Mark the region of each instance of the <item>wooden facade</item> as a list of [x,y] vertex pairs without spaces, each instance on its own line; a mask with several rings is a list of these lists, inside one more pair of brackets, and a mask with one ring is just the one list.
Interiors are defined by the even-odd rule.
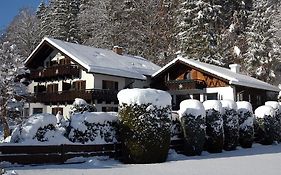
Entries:
[[169,67],[165,69],[154,77],[152,87],[158,89],[164,90],[170,92],[173,98],[173,108],[178,111],[180,102],[186,99],[193,98],[201,101],[213,99],[212,100],[232,99],[238,101],[249,101],[252,105],[254,109],[268,101],[272,100],[276,100],[277,95],[276,94],[271,97],[268,94],[268,92],[277,93],[271,91],[243,86],[234,85],[229,84],[229,80],[223,78],[201,69],[193,66],[181,61],[177,61]]
[[224,87],[229,86],[228,81],[199,69],[185,64],[180,62],[178,62],[173,66],[169,69],[165,71],[158,77],[154,78],[153,82],[152,87],[164,90],[182,90],[195,89],[199,89],[217,87]]

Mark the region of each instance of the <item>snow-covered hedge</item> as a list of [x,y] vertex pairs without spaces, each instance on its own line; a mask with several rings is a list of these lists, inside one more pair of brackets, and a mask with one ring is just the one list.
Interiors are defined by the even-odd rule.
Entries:
[[206,136],[205,147],[208,152],[213,153],[217,153],[222,152],[224,142],[224,138],[223,121],[221,113],[222,111],[222,105],[220,101],[216,100],[208,100],[203,103],[203,104],[206,111]]
[[92,105],[88,104],[84,99],[79,98],[75,98],[74,102],[73,103],[73,107],[71,109],[71,113],[73,114],[78,113],[82,113],[86,111],[89,112],[96,112],[96,108]]
[[237,106],[237,110],[239,118],[239,143],[241,147],[246,148],[251,148],[254,141],[254,119],[253,115],[252,106],[249,102],[245,101],[238,101],[240,102],[236,102]]
[[57,120],[55,116],[50,114],[39,114],[31,116],[27,121],[26,121],[22,124],[18,126],[17,127],[12,133],[11,138],[11,143],[36,144],[42,142],[50,144],[55,144],[68,143],[68,141],[63,135],[65,131],[64,129],[60,128],[60,129],[56,126],[57,122]]
[[118,92],[118,98],[120,106],[119,112],[120,124],[120,132],[121,140],[124,146],[122,152],[123,150],[124,161],[128,163],[146,163],[163,162],[166,160],[168,153],[170,141],[171,113],[171,96],[166,92],[158,90],[150,89],[126,89]]
[[269,101],[265,102],[266,107],[267,106],[271,106],[275,111],[275,119],[274,128],[276,128],[276,130],[274,130],[274,139],[275,141],[279,141],[280,143],[281,139],[281,107],[279,103],[275,101]]
[[275,110],[270,106],[259,106],[255,111],[255,117],[257,125],[255,132],[255,138],[256,142],[266,145],[269,145],[273,143],[274,139],[274,130],[278,128],[275,128],[275,124],[274,123],[276,122],[275,117]]
[[235,102],[232,100],[221,100],[222,108],[222,112],[224,131],[224,150],[230,151],[231,150],[235,150],[238,144],[239,140],[239,123],[238,118],[237,107],[236,102]]
[[118,122],[117,113],[113,112],[85,112],[81,113],[77,113],[71,116],[70,121],[70,130],[68,136],[68,137],[71,142],[76,142],[86,144],[100,144],[115,143],[117,140],[116,135],[118,128]]
[[180,103],[180,108],[179,113],[181,124],[183,129],[184,137],[184,154],[189,156],[200,155],[201,155],[202,152],[204,147],[205,140],[206,126],[205,128],[206,117],[206,113],[203,105],[200,101],[196,100],[185,100]]

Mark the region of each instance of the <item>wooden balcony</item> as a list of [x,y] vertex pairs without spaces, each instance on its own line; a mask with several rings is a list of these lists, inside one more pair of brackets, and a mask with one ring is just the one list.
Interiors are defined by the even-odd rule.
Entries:
[[38,70],[32,70],[31,72],[30,79],[35,81],[38,82],[52,80],[57,80],[63,78],[78,78],[80,75],[80,71],[78,67],[79,66],[68,64],[70,65],[57,65],[50,67]]
[[42,93],[35,93],[32,98],[30,102],[37,102],[47,104],[58,104],[56,103],[65,104],[71,104],[74,102],[75,98],[81,98],[89,102],[96,100],[114,102],[118,102],[117,97],[117,95],[118,91],[110,90],[94,89],[90,89],[92,90],[79,90],[81,91],[73,90],[56,92],[50,93],[46,92]]
[[207,87],[205,82],[201,80],[171,80],[173,81],[169,81],[165,82],[165,85],[168,90],[179,90],[196,89],[202,89]]

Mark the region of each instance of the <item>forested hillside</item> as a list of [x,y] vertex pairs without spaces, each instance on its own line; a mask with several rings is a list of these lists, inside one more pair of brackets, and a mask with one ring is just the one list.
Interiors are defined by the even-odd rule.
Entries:
[[280,51],[281,24],[280,19],[281,10],[278,0],[204,0],[81,0],[51,0],[42,2],[36,10],[27,8],[22,9],[6,29],[1,39],[2,43],[7,41],[18,48],[16,50],[22,58],[26,58],[41,40],[45,36],[96,47],[110,49],[115,45],[122,46],[127,54],[142,56],[162,66],[178,55],[182,55],[202,61],[227,67],[232,63],[241,63],[244,73],[260,79],[278,85],[281,78]]

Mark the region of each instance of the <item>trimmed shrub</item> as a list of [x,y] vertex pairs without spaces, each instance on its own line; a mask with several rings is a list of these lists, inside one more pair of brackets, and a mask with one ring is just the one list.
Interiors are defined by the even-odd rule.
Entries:
[[274,126],[275,121],[276,123],[275,116],[275,110],[270,106],[259,106],[255,111],[255,117],[257,125],[257,129],[255,131],[255,138],[256,142],[260,143],[264,145],[270,145],[273,143],[274,139],[274,129],[276,129]]
[[67,143],[68,141],[63,135],[65,131],[63,128],[57,128],[56,124],[57,120],[55,116],[50,114],[38,114],[32,116],[22,124],[17,126],[13,132],[11,136],[11,142],[14,143],[26,143],[30,144],[44,142],[59,144],[60,143]]
[[179,112],[181,124],[183,129],[184,139],[184,154],[190,156],[201,155],[202,152],[204,147],[205,139],[206,128],[205,124],[206,120],[206,113],[203,105],[200,101],[196,100],[185,100],[180,103],[180,108]]
[[150,89],[127,89],[119,92],[118,94],[118,98],[120,106],[119,112],[120,124],[120,137],[122,141],[123,145],[122,151],[124,157],[123,161],[126,163],[150,163],[163,162],[166,160],[168,153],[170,141],[171,113],[171,96],[166,92],[158,90]]
[[275,128],[273,132],[274,132],[274,141],[276,141],[280,142],[281,140],[281,107],[279,103],[275,101],[269,101],[265,102],[266,107],[267,106],[271,106],[275,111],[275,121],[273,125],[274,125],[273,127]]
[[97,111],[95,107],[95,106],[89,104],[83,99],[79,98],[75,98],[74,102],[73,103],[73,107],[71,109],[71,113],[73,114],[77,113],[90,112],[95,112]]
[[238,144],[239,140],[239,123],[238,118],[237,107],[236,103],[232,100],[221,100],[222,106],[223,128],[224,126],[224,150],[228,151],[233,150],[235,150]]
[[71,142],[78,142],[84,144],[102,144],[113,143],[117,142],[117,140],[118,122],[117,113],[113,112],[84,112],[81,114],[77,113],[71,116],[70,123],[70,125],[68,137]]
[[239,120],[239,143],[242,148],[251,148],[254,141],[254,119],[252,110],[252,106],[249,102],[245,101],[241,101],[236,103],[237,105],[237,109]]
[[203,104],[206,111],[206,136],[205,147],[208,152],[213,153],[218,153],[222,152],[224,142],[224,138],[223,121],[221,114],[222,108],[221,102],[217,100],[208,100],[203,103]]

